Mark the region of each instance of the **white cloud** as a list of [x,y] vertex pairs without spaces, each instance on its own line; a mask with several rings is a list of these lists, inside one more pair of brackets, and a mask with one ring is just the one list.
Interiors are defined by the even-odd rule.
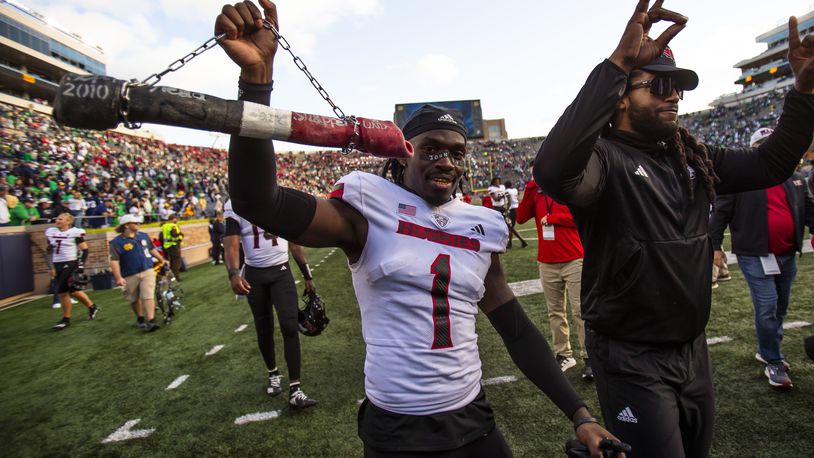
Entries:
[[436,54],[428,54],[421,57],[417,63],[415,73],[417,80],[422,84],[428,86],[436,86],[447,85],[457,79],[459,72],[455,60],[448,56]]

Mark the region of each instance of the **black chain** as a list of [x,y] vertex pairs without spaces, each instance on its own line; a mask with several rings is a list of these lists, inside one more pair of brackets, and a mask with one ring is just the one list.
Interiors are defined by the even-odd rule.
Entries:
[[[269,20],[263,19],[263,27],[274,33],[280,46],[291,55],[295,64],[306,76],[312,85],[323,99],[330,105],[335,115],[339,118],[347,122],[356,123],[356,118],[352,116],[346,116],[342,110],[334,103],[325,89],[311,73],[301,58],[294,54],[288,42],[279,32]],[[194,58],[212,48],[220,42],[227,35],[224,33],[211,38],[193,51],[171,63],[166,69],[160,72],[152,74],[137,84],[142,85],[153,86],[159,82],[164,75],[179,70]]]

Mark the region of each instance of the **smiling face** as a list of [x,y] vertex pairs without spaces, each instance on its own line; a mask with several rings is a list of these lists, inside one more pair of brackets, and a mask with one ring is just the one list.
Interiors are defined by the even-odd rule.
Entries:
[[[632,132],[641,137],[654,141],[662,141],[674,136],[678,128],[678,107],[679,95],[675,89],[669,96],[660,97],[652,93],[647,86],[628,90],[617,106],[618,116],[618,130]],[[656,74],[643,71],[634,71],[630,76],[628,86],[634,86],[641,81],[652,80],[656,77]]]
[[464,136],[457,132],[449,130],[430,130],[409,139],[415,149],[415,154],[405,162],[404,185],[433,205],[440,205],[449,201],[465,171],[466,147],[466,141]]

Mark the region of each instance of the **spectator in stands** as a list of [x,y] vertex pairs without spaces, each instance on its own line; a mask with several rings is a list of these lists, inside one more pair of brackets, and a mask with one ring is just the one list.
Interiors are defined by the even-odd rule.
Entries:
[[39,213],[35,205],[34,199],[30,197],[26,197],[22,199],[22,203],[15,206],[10,212],[11,218],[10,225],[15,226],[25,225],[26,226],[30,225],[37,221],[40,217]]
[[6,197],[8,194],[8,186],[4,185],[0,185],[0,227],[6,226],[10,226],[11,216],[9,210],[8,203]]
[[[715,251],[715,263],[723,267],[725,255],[721,248],[725,228],[730,227],[733,252],[737,255],[738,263],[749,288],[754,306],[757,341],[756,359],[765,365],[764,371],[770,385],[779,388],[792,388],[792,382],[787,372],[788,364],[782,354],[780,347],[783,337],[783,322],[787,314],[792,285],[797,273],[796,254],[801,252],[805,225],[814,234],[814,197],[807,190],[804,177],[799,173],[795,173],[784,182],[769,188],[717,196],[715,203],[715,211],[710,223],[710,233]],[[770,128],[761,128],[754,133],[751,139],[751,147],[758,148],[774,131]]]
[[68,206],[69,212],[73,217],[74,215],[76,227],[82,227],[83,223],[83,219],[85,214],[85,210],[87,209],[85,201],[79,191],[74,191],[71,198],[68,199]]
[[137,327],[150,333],[160,328],[154,321],[156,273],[153,267],[153,257],[160,263],[165,262],[160,253],[156,250],[147,234],[138,230],[142,220],[136,216],[128,214],[121,217],[116,231],[120,234],[110,242],[111,269],[117,285],[123,288],[124,295],[137,318]]
[[576,328],[580,350],[580,357],[584,362],[583,379],[590,381],[593,377],[585,345],[585,327],[581,315],[581,283],[583,259],[583,248],[572,216],[568,208],[547,196],[532,179],[526,185],[523,197],[517,211],[517,219],[522,224],[534,217],[538,240],[538,261],[539,273],[548,310],[549,324],[552,334],[556,358],[563,373],[578,363],[573,356],[570,340],[570,329],[566,309],[569,301]]
[[167,258],[170,263],[170,267],[177,281],[181,281],[180,272],[181,274],[182,258],[181,246],[183,239],[183,235],[178,224],[178,217],[177,213],[173,212],[168,215],[168,220],[163,224],[161,228],[162,246]]
[[48,198],[44,197],[39,200],[38,208],[38,212],[40,217],[34,224],[46,224],[50,223],[55,220],[58,214],[53,206],[51,201]]

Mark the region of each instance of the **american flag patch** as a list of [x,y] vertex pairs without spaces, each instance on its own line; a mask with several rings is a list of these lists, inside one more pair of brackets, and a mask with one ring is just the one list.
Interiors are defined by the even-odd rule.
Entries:
[[415,216],[416,214],[416,208],[417,207],[400,203],[399,202],[398,209],[398,213],[403,214],[410,216]]

